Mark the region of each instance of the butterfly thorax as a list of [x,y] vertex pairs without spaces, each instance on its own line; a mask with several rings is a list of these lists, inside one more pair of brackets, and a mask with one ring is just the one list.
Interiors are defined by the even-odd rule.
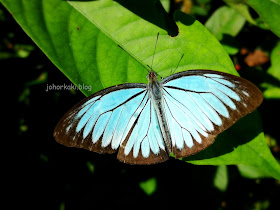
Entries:
[[157,74],[155,71],[151,70],[151,72],[150,70],[147,76],[148,81],[149,79],[149,83],[153,82],[158,81]]
[[162,99],[162,86],[157,77],[157,73],[152,70],[151,70],[147,76],[147,77],[149,81],[148,87],[150,96],[154,101],[161,101]]

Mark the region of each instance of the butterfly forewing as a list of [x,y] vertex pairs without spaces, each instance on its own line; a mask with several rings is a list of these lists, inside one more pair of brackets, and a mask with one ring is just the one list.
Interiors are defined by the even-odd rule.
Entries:
[[[98,92],[83,100],[66,113],[55,128],[54,136],[58,142],[67,146],[79,147],[100,153],[111,153],[118,149],[124,130],[123,128],[127,125],[129,119],[133,113],[133,110],[137,108],[147,94],[147,89],[145,84],[124,84],[117,86],[111,87]],[[127,127],[128,131],[129,127]]]
[[228,128],[239,119],[256,109],[261,103],[263,99],[262,94],[258,88],[250,82],[242,78],[228,74],[214,71],[202,70],[196,70],[194,71],[188,71],[175,74],[168,77],[161,82],[163,86],[163,108],[165,112],[166,121],[170,131],[172,146],[172,151],[177,158],[184,157],[194,154],[204,149],[213,143],[216,136],[223,131]]

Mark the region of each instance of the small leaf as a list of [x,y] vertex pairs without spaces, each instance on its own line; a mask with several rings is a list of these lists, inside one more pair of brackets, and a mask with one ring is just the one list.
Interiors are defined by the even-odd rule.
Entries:
[[214,186],[221,191],[224,192],[226,191],[228,184],[228,175],[227,166],[223,165],[221,165],[217,167],[216,173],[214,179]]
[[88,169],[91,174],[93,174],[95,169],[95,168],[94,164],[89,161],[87,161],[86,164]]
[[234,37],[238,34],[243,27],[245,23],[245,18],[232,8],[225,6],[218,8],[207,21],[204,26],[213,33],[218,39],[219,40],[221,40],[222,36],[222,34],[225,34],[230,35]]
[[155,192],[157,187],[157,183],[156,178],[151,178],[143,182],[140,182],[139,184],[140,188],[148,195],[150,196],[151,195]]
[[213,35],[220,41],[227,53],[231,55],[238,53],[239,49],[239,45],[235,39],[234,38],[240,31],[243,27],[245,23],[245,18],[241,15],[235,10],[229,7],[225,6],[218,8],[207,21],[205,24],[205,26],[208,30],[212,32]]

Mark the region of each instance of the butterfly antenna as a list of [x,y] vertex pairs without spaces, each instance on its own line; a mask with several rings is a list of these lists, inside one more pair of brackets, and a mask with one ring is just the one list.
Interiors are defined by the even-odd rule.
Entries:
[[[144,67],[147,72],[149,72],[149,71],[146,67],[145,65],[144,65],[136,59],[137,62]],[[128,51],[125,50],[122,46],[118,45],[118,47],[119,47],[124,51],[129,54]],[[150,68],[148,65],[147,66]]]
[[181,61],[184,56],[184,55],[183,53],[176,67],[173,72],[175,72],[177,69]]
[[152,69],[153,63],[156,50],[158,40],[159,36],[159,34],[158,32],[157,37],[155,47],[152,59],[151,67],[151,71]]

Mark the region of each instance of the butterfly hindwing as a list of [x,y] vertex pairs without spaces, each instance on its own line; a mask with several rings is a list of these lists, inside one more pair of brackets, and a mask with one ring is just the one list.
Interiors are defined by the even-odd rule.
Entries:
[[163,139],[154,107],[150,97],[146,102],[144,106],[141,111],[141,114],[134,123],[133,127],[120,147],[118,154],[118,159],[124,162],[132,164],[153,164],[166,161],[169,157],[166,151],[165,145]]
[[263,99],[262,95],[259,89],[250,82],[242,78],[228,74],[220,72],[204,70],[196,70],[192,71],[187,71],[175,74],[168,77],[162,81],[164,91],[163,104],[167,123],[170,131],[172,147],[172,151],[177,158],[184,157],[194,154],[204,149],[213,143],[216,136],[220,133],[228,128],[239,119],[256,109],[261,103]]

